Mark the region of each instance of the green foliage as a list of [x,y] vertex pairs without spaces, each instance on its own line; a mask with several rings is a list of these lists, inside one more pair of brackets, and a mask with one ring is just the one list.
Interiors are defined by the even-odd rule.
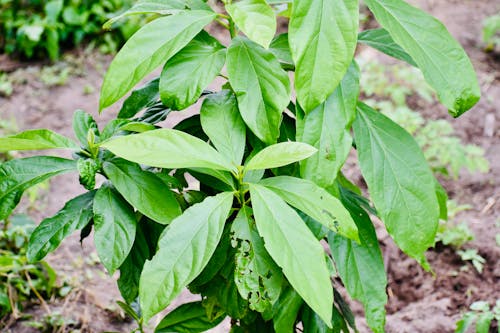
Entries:
[[[28,240],[30,236],[35,228],[35,222],[25,215],[14,215],[0,222],[0,317],[6,319],[11,316],[18,318],[27,302],[32,302],[36,299],[50,298],[57,293],[58,287],[56,280],[56,273],[44,260],[36,263],[30,263],[27,258]],[[0,320],[0,330],[5,323],[3,320]]]
[[110,17],[130,7],[132,1],[128,0],[95,1],[79,0],[53,0],[49,1],[4,0],[0,2],[0,30],[3,34],[0,38],[0,52],[10,54],[20,55],[27,58],[44,58],[48,57],[52,60],[56,60],[59,56],[61,49],[70,46],[80,45],[84,40],[91,40],[100,45],[102,50],[106,52],[115,52],[122,43],[136,30],[142,20],[138,17],[128,22],[122,22],[113,26],[117,30],[113,33],[109,33],[102,30],[102,26]]
[[485,19],[483,22],[482,38],[485,45],[485,50],[488,52],[495,50],[495,48],[500,47],[500,15],[494,15]]
[[362,72],[361,83],[370,103],[414,136],[425,156],[434,173],[452,177],[456,179],[461,171],[465,169],[469,172],[488,172],[489,164],[484,155],[484,151],[481,147],[470,144],[464,144],[456,134],[451,124],[444,119],[436,120],[427,120],[421,115],[411,109],[407,102],[409,98],[416,95],[420,104],[426,105],[433,101],[432,89],[424,80],[416,68],[402,65],[385,66],[375,60],[361,61]]
[[[290,32],[275,37],[275,1],[225,1],[226,13],[215,13],[207,3],[199,0],[161,1],[140,1],[121,17],[147,13],[158,15],[129,39],[110,65],[101,90],[100,111],[122,98],[152,71],[163,65],[162,74],[128,96],[116,118],[100,130],[91,116],[77,110],[73,126],[80,148],[48,131],[24,132],[4,139],[10,149],[66,148],[73,151],[73,161],[54,157],[39,156],[9,161],[0,166],[0,212],[11,213],[28,187],[63,172],[73,171],[88,192],[68,202],[57,215],[43,221],[30,239],[30,259],[38,260],[57,247],[62,238],[81,228],[83,237],[94,227],[94,239],[100,260],[110,273],[120,270],[119,287],[126,302],[120,306],[137,321],[141,332],[151,318],[164,310],[186,287],[200,296],[202,301],[183,305],[165,316],[155,331],[202,331],[217,325],[224,317],[231,317],[232,332],[295,332],[297,324],[311,331],[338,332],[356,328],[352,311],[331,283],[336,270],[351,296],[363,302],[369,326],[378,333],[384,330],[387,279],[369,211],[378,215],[400,248],[429,269],[423,253],[433,244],[439,218],[444,216],[446,196],[434,177],[417,142],[405,129],[358,99],[364,87],[353,55],[357,43],[358,1],[297,1],[284,12],[290,17]],[[362,42],[407,61],[412,58],[455,117],[473,106],[478,97],[477,79],[464,52],[438,22],[421,12],[398,0],[366,0],[386,30],[362,34]],[[340,171],[353,147],[357,151],[361,169],[376,209]],[[170,129],[160,123],[176,111],[194,104],[202,98],[200,114],[191,115]],[[226,28],[231,39],[226,47],[203,29],[213,21]],[[216,75],[224,82],[218,93],[206,90]],[[422,42],[430,23],[438,30],[432,39]],[[434,73],[433,63],[442,65],[443,76]],[[96,190],[95,176],[106,178]],[[327,239],[332,255],[324,250]]]
[[498,326],[500,322],[500,300],[497,300],[495,305],[492,310],[489,303],[485,301],[477,301],[471,304],[470,309],[471,311],[466,312],[462,317],[456,324],[455,333],[463,333],[468,332],[470,328],[474,325],[476,333],[486,333],[491,332],[492,327],[495,320]]
[[470,209],[470,205],[458,205],[454,200],[447,200],[447,219],[441,219],[439,225],[438,230],[436,236],[436,241],[441,242],[445,245],[450,245],[457,249],[461,248],[468,242],[474,240],[474,235],[468,226],[466,222],[458,224],[454,222],[455,217],[459,212],[464,211]]

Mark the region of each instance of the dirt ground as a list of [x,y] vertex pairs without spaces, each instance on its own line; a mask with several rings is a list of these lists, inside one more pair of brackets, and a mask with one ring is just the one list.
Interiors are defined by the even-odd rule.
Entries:
[[[457,133],[465,143],[473,143],[484,148],[491,168],[489,173],[472,175],[464,172],[457,181],[444,180],[443,184],[452,198],[459,202],[472,205],[470,210],[461,213],[456,217],[460,221],[466,221],[476,237],[467,247],[477,249],[486,260],[483,274],[478,274],[470,264],[465,264],[456,253],[449,248],[438,246],[427,253],[435,274],[426,273],[412,260],[403,255],[383,232],[379,234],[389,280],[387,313],[387,332],[402,333],[406,332],[429,333],[453,332],[456,322],[472,302],[484,299],[492,304],[500,297],[500,247],[496,244],[495,235],[499,233],[500,209],[500,59],[481,51],[481,22],[486,17],[500,12],[500,0],[413,0],[412,2],[441,19],[468,52],[478,73],[483,97],[476,107],[458,119],[450,121]],[[103,124],[117,113],[117,106],[108,109],[101,116],[97,116],[99,86],[110,57],[92,53],[81,56],[80,75],[71,78],[65,85],[49,88],[27,71],[28,83],[16,87],[15,93],[9,98],[0,98],[0,119],[14,116],[22,129],[45,127],[72,137],[71,116],[74,110],[82,109],[93,114]],[[80,332],[100,332],[105,331],[128,332],[135,326],[125,319],[115,303],[120,297],[115,282],[117,276],[108,277],[101,266],[96,263],[96,256],[89,237],[80,247],[77,236],[73,236],[47,259],[64,278],[70,281],[75,287],[67,298],[50,303],[50,310],[62,312],[66,317],[75,321]],[[37,213],[38,220],[56,213],[65,201],[84,191],[73,174],[55,178],[52,182],[47,206]],[[451,120],[444,108],[437,104],[430,108],[418,111],[433,119],[444,118]],[[359,315],[358,324],[361,332],[369,332],[363,321],[361,305],[352,302],[353,310]],[[19,323],[10,328],[10,332],[37,332]],[[45,311],[41,306],[34,306],[28,311],[36,317],[44,315]],[[182,303],[194,297],[186,293],[177,302]],[[228,332],[227,323],[212,332]],[[0,67],[5,63],[5,59],[0,58]]]

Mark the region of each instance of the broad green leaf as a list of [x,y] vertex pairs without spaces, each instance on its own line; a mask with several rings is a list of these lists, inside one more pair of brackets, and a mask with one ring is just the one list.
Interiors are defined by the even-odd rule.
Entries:
[[203,131],[206,133],[217,150],[235,165],[240,165],[242,162],[246,141],[246,128],[239,112],[237,102],[234,94],[227,90],[207,96],[202,105],[200,112],[200,118]]
[[297,100],[307,114],[326,100],[329,95],[333,92],[340,82],[352,61],[356,47],[359,10],[357,0],[295,0],[293,4],[288,36],[291,52],[296,66],[295,79],[295,86],[297,94]]
[[98,126],[96,122],[91,115],[81,110],[77,110],[73,115],[73,120],[72,125],[75,136],[79,141],[85,148],[88,144],[88,134],[90,129],[94,134],[94,136],[99,136]]
[[257,232],[255,221],[251,218],[252,210],[246,207],[242,207],[235,219],[231,228],[233,245],[236,245],[237,251],[235,258],[236,264],[234,277],[235,283],[241,296],[248,301],[250,309],[259,312],[271,311],[280,294],[283,281],[283,277],[280,269],[272,259],[265,249],[264,242]]
[[124,136],[105,142],[100,146],[109,150],[118,156],[137,163],[156,167],[167,168],[209,168],[232,171],[236,168],[207,143],[195,137],[178,130],[168,129],[158,129],[134,135]]
[[33,150],[56,149],[78,149],[79,147],[71,140],[61,135],[46,129],[36,129],[34,130],[28,130],[12,136],[4,137],[0,137],[0,152],[4,152],[18,150]]
[[166,315],[155,328],[155,333],[170,333],[174,332],[179,333],[199,333],[204,332],[218,325],[224,318],[224,316],[220,316],[211,321],[207,315],[207,310],[203,307],[202,302],[198,301],[198,302],[185,303],[175,309]]
[[181,209],[173,193],[155,174],[141,169],[137,164],[121,159],[115,159],[110,162],[105,162],[103,165],[104,172],[108,178],[121,195],[134,207],[143,214],[155,221],[162,224],[168,224],[175,218],[181,214]]
[[342,315],[334,305],[332,308],[332,328],[329,328],[321,318],[313,311],[308,307],[303,307],[301,316],[304,332],[313,333],[350,333],[345,320]]
[[274,305],[273,322],[274,328],[277,333],[290,333],[295,331],[295,325],[297,320],[297,316],[302,305],[303,301],[300,295],[291,287],[287,286],[287,288],[283,290],[279,298],[278,302]]
[[144,108],[153,104],[159,99],[159,78],[156,78],[146,84],[142,87],[133,91],[127,99],[125,99],[117,117],[118,118],[130,118],[134,116],[138,113]]
[[273,259],[282,269],[284,274],[292,286],[304,300],[325,322],[330,323],[332,315],[333,294],[329,271],[327,267],[323,248],[296,212],[283,201],[278,195],[262,186],[250,183],[250,192],[257,228],[265,243],[265,247]]
[[240,112],[246,124],[259,139],[268,144],[275,143],[279,135],[279,127],[281,119],[281,114],[289,103],[291,90],[288,75],[281,67],[277,59],[272,52],[243,37],[233,39],[227,53],[227,69],[231,86],[236,95]]
[[125,124],[119,128],[119,130],[133,132],[140,133],[148,131],[157,129],[157,127],[151,124],[144,122],[137,122],[133,121]]
[[55,215],[49,218],[44,219],[31,234],[26,255],[30,262],[34,262],[43,259],[46,255],[54,250],[58,247],[62,240],[77,230],[81,229],[86,226],[92,217],[92,202],[96,191],[91,191],[77,197],[67,202],[61,210]]
[[144,318],[146,322],[154,315],[164,309],[203,269],[208,262],[215,250],[222,234],[225,222],[233,202],[233,194],[229,192],[223,192],[214,197],[209,197],[202,202],[192,206],[170,224],[160,239],[157,252],[153,258],[145,263],[140,282],[140,300]]
[[346,160],[352,146],[352,138],[350,134],[350,129],[356,113],[356,106],[359,93],[359,69],[355,62],[353,62],[337,88],[324,102],[301,119],[299,112],[297,115],[297,121],[301,130],[300,141],[310,144],[318,149],[318,153],[300,163],[302,177],[313,181],[317,184],[325,188],[329,189],[333,187],[336,176]]
[[225,63],[226,49],[216,39],[211,36],[207,32],[203,31],[173,57],[167,61],[161,74],[159,86],[160,94],[161,99],[164,105],[173,110],[183,110],[196,102],[205,88],[211,83],[220,72]]
[[93,205],[94,219],[94,243],[99,257],[103,265],[108,271],[111,276],[116,269],[120,267],[128,255],[133,245],[135,239],[137,222],[133,209],[110,184],[104,184],[95,194]]
[[337,270],[350,296],[362,302],[364,306],[367,322],[371,329],[376,333],[383,333],[385,322],[385,305],[387,301],[386,289],[387,281],[384,265],[375,230],[368,215],[356,202],[350,195],[348,190],[342,190],[341,193],[342,202],[349,211],[358,228],[360,243],[354,242],[341,236],[330,233],[328,239],[332,255],[336,264]]
[[273,9],[267,4],[265,0],[242,0],[240,1],[236,1],[226,5],[225,8],[238,27],[246,34],[249,39],[259,44],[265,48],[268,48],[270,43],[274,36],[276,31],[276,17]]
[[105,76],[101,91],[99,110],[101,110],[111,105],[123,96],[148,74],[179,51],[208,24],[216,17],[215,13],[203,10],[194,10],[185,12],[172,16],[161,17],[149,23],[136,32],[126,43],[114,58]]
[[266,169],[275,168],[299,161],[309,157],[317,152],[317,149],[307,144],[298,142],[282,142],[267,147],[258,152],[255,156],[254,155],[244,168],[247,170]]
[[378,50],[383,53],[400,60],[404,61],[413,66],[417,67],[417,65],[408,53],[401,48],[392,38],[388,31],[382,28],[375,29],[367,30],[363,31],[358,34],[358,42],[359,42],[372,47]]
[[261,180],[259,184],[264,186],[277,194],[289,204],[300,210],[336,233],[353,240],[359,241],[358,233],[356,225],[349,213],[339,200],[322,188],[310,181],[294,177],[286,176],[279,176]]
[[19,202],[24,191],[29,188],[54,176],[63,173],[71,171],[76,171],[76,161],[56,157],[40,156],[31,157],[12,160],[0,164],[0,221],[9,216]]
[[476,314],[472,312],[466,312],[461,319],[457,321],[456,326],[455,333],[464,333],[468,332],[469,327],[471,327],[473,323],[477,318]]
[[435,18],[401,0],[367,0],[365,2],[373,13],[378,21],[390,34],[394,41],[398,44],[407,52],[422,71],[426,80],[436,91],[439,99],[448,109],[451,114],[456,118],[476,104],[480,97],[480,90],[474,69],[467,55],[461,46],[450,34],[442,23]]
[[270,44],[269,49],[278,59],[287,69],[293,69],[294,65],[289,45],[288,38],[288,33],[284,33],[275,37]]
[[388,118],[372,109],[367,105],[359,103],[357,116],[353,126],[361,170],[376,208],[389,233],[394,239],[397,245],[406,253],[417,260],[424,268],[430,269],[423,253],[433,244],[438,225],[439,213],[439,205],[436,197],[434,177],[418,145],[410,134]]

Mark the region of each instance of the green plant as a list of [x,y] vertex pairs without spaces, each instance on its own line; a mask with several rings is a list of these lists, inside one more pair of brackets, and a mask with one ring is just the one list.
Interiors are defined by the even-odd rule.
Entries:
[[470,172],[488,172],[489,164],[485,157],[484,151],[481,147],[470,144],[464,144],[455,134],[452,125],[446,120],[425,120],[418,112],[414,111],[408,106],[407,101],[411,96],[416,95],[425,103],[433,102],[432,88],[427,84],[418,69],[404,64],[385,66],[373,59],[369,61],[361,61],[362,74],[361,79],[364,94],[369,98],[369,103],[404,128],[415,137],[434,173],[458,178],[459,172],[464,169]]
[[482,38],[485,45],[485,50],[488,52],[494,51],[496,47],[500,46],[500,14],[498,15],[494,15],[487,18],[483,21],[483,25]]
[[495,305],[493,309],[490,309],[490,304],[485,301],[478,301],[471,304],[470,309],[471,311],[466,312],[463,316],[457,323],[455,333],[463,333],[468,332],[468,330],[475,322],[475,333],[486,333],[491,332],[490,329],[492,326],[493,319],[497,322],[497,326],[500,322],[500,300],[497,300]]
[[[331,283],[337,273],[350,295],[364,303],[368,323],[375,332],[384,332],[387,279],[375,231],[366,208],[371,206],[358,188],[342,175],[341,169],[353,145],[378,216],[399,247],[429,270],[424,251],[434,244],[439,217],[446,218],[446,194],[434,177],[416,141],[403,128],[359,100],[359,69],[353,58],[357,40],[417,66],[455,118],[472,107],[479,98],[479,88],[472,66],[463,49],[437,20],[400,0],[364,0],[382,26],[387,28],[365,31],[358,36],[358,3],[354,0],[339,1],[296,0],[287,6],[290,11],[289,33],[276,36],[275,1],[247,0],[223,3],[227,12],[217,14],[205,1],[187,1],[139,2],[124,15],[151,13],[159,15],[130,38],[110,64],[101,89],[100,110],[114,104],[158,66],[164,65],[162,74],[128,96],[116,118],[100,129],[90,115],[78,110],[74,115],[73,127],[78,143],[49,130],[31,130],[0,139],[0,148],[26,150],[61,148],[75,151],[73,160],[50,156],[35,156],[5,162],[0,168],[0,215],[12,211],[25,189],[58,174],[78,171],[80,182],[89,191],[67,202],[59,213],[42,221],[31,237],[28,255],[33,262],[41,259],[77,229],[84,238],[94,229],[94,242],[100,259],[110,274],[120,270],[118,285],[124,299],[123,307],[138,323],[139,332],[186,287],[202,297],[201,301],[182,305],[163,318],[155,330],[159,332],[203,332],[230,316],[233,332],[295,332],[299,322],[304,332],[348,331],[347,325],[355,329],[354,317],[347,304]],[[202,97],[201,112],[178,123],[173,129],[160,127],[160,121],[196,103]],[[227,29],[231,38],[228,49],[203,29],[213,21]],[[219,92],[206,89],[217,76],[225,80]],[[295,101],[288,72],[294,72]],[[329,243],[331,257],[323,250],[322,239]],[[96,189],[96,175],[107,180]]]
[[78,45],[86,39],[91,39],[100,45],[102,50],[108,52],[114,52],[138,28],[139,18],[128,22],[114,25],[116,32],[112,34],[103,32],[101,27],[110,17],[130,7],[131,1],[127,0],[107,0],[103,1],[71,0],[32,1],[22,0],[0,0],[0,29],[2,33],[0,37],[0,52],[25,56],[29,58],[35,57],[42,58],[48,57],[52,60],[56,60],[59,56],[61,48]]
[[477,249],[465,249],[463,250],[458,250],[457,253],[463,261],[470,261],[475,269],[478,271],[476,272],[482,273],[486,260],[480,255],[479,254]]
[[474,235],[468,226],[469,225],[465,222],[458,224],[453,221],[457,213],[470,209],[470,205],[459,205],[453,200],[447,200],[447,220],[440,220],[436,236],[436,242],[441,242],[445,245],[450,245],[457,249],[459,249],[465,245],[468,242],[474,239]]

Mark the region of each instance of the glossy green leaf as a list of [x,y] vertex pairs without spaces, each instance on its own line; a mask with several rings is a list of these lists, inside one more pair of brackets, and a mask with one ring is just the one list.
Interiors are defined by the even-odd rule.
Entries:
[[368,215],[356,202],[349,193],[353,193],[346,190],[342,190],[342,202],[349,211],[357,225],[359,233],[360,243],[357,243],[343,237],[330,233],[328,237],[329,244],[336,266],[338,272],[350,296],[362,302],[364,306],[367,322],[371,329],[376,333],[383,333],[385,322],[385,306],[387,302],[386,288],[387,284],[387,280],[382,255],[379,246],[375,229]]
[[91,115],[81,110],[77,110],[73,115],[73,119],[72,123],[73,129],[75,136],[83,146],[84,144],[85,148],[88,144],[88,134],[90,129],[93,132],[95,136],[99,136],[98,126],[96,122]]
[[355,62],[353,62],[337,88],[322,104],[303,117],[297,114],[297,122],[301,128],[300,141],[310,144],[318,149],[318,153],[300,163],[302,177],[313,181],[317,184],[328,189],[333,187],[336,176],[346,160],[352,146],[352,138],[350,134],[350,129],[356,113],[356,106],[359,93],[359,69]]
[[332,328],[329,328],[321,318],[313,311],[308,307],[303,307],[301,316],[304,332],[313,333],[350,333],[345,320],[342,315],[334,305],[332,308],[333,315],[332,316]]
[[408,53],[401,48],[392,38],[388,31],[382,28],[377,29],[372,29],[363,31],[358,34],[358,42],[372,47],[383,53],[400,60],[404,61],[413,66],[417,67],[417,65]]
[[34,150],[57,149],[78,149],[79,147],[71,140],[61,135],[47,129],[36,129],[34,130],[28,130],[12,136],[4,137],[0,137],[0,152],[4,152],[18,150]]
[[224,90],[218,93],[210,95],[205,98],[200,111],[200,118],[203,131],[206,133],[217,150],[235,165],[240,165],[242,162],[246,141],[246,128],[239,112],[237,102],[234,94],[227,90]]
[[283,281],[283,276],[280,269],[272,259],[265,249],[264,242],[257,232],[255,222],[251,217],[251,209],[247,207],[242,207],[235,219],[231,229],[233,242],[237,245],[237,252],[235,256],[236,265],[234,276],[235,283],[241,296],[248,301],[250,309],[259,312],[271,311],[280,294]]
[[349,213],[339,200],[322,188],[310,181],[294,177],[286,176],[277,176],[279,177],[266,178],[258,183],[263,185],[277,194],[289,204],[300,210],[336,233],[353,240],[359,241],[358,233],[356,225]]
[[76,171],[76,161],[56,157],[40,156],[31,157],[12,160],[0,164],[0,221],[9,216],[19,202],[24,191],[29,188],[54,176],[63,173],[71,171]]
[[278,59],[288,70],[294,68],[294,64],[291,53],[288,40],[288,33],[284,33],[275,37],[270,44],[269,49]]
[[441,185],[437,179],[435,179],[435,189],[440,211],[439,218],[444,221],[448,220],[448,209],[447,205],[448,201],[448,195],[446,191],[442,185]]
[[317,152],[317,149],[307,144],[298,142],[282,142],[267,147],[258,152],[246,165],[244,169],[248,170],[265,169],[275,168],[299,161],[309,157]]
[[289,103],[291,90],[288,75],[281,67],[277,59],[272,52],[243,37],[233,39],[227,53],[227,69],[231,86],[236,95],[240,112],[246,124],[259,139],[268,144],[275,143],[279,135],[279,127],[281,119],[281,114]]
[[63,208],[55,215],[49,218],[44,219],[31,234],[26,255],[30,262],[34,262],[43,259],[46,255],[54,250],[58,247],[62,240],[77,230],[81,229],[86,226],[92,217],[92,204],[95,193],[95,190],[81,195],[67,202]]
[[242,0],[240,1],[231,2],[225,6],[228,13],[241,31],[243,31],[248,38],[267,49],[276,32],[276,17],[273,9],[267,4],[265,0]]
[[104,172],[108,178],[121,195],[134,207],[143,214],[155,221],[162,224],[168,224],[175,218],[181,214],[181,209],[173,193],[155,174],[141,169],[137,164],[121,159],[115,159],[110,162],[105,162],[103,165]]
[[214,197],[209,197],[199,204],[193,205],[171,223],[160,239],[157,252],[153,258],[145,263],[140,282],[140,300],[144,318],[146,322],[154,315],[164,309],[203,269],[208,262],[215,250],[222,234],[225,222],[233,202],[233,193],[223,192]]
[[394,239],[397,245],[406,253],[421,263],[425,268],[430,269],[423,253],[434,243],[439,217],[439,205],[436,197],[434,177],[418,145],[410,134],[388,118],[365,105],[360,102],[356,119],[353,126],[361,171],[366,182],[376,208],[389,233]]
[[159,78],[155,78],[146,84],[142,87],[133,91],[130,95],[123,103],[122,107],[119,112],[117,118],[130,118],[134,116],[138,113],[144,108],[153,104],[159,99]]
[[207,32],[203,31],[173,57],[167,61],[161,74],[159,87],[161,99],[164,105],[173,110],[183,110],[196,102],[205,88],[211,83],[220,72],[225,63],[226,49],[216,39],[211,36]]
[[301,296],[291,287],[287,286],[282,292],[277,303],[275,304],[275,308],[272,319],[273,319],[273,323],[276,333],[290,333],[295,331],[295,327],[298,313],[303,303]]
[[179,333],[199,333],[204,332],[218,325],[224,318],[224,316],[219,316],[214,320],[210,320],[207,315],[207,310],[203,307],[202,302],[198,301],[198,302],[185,303],[175,309],[166,315],[155,328],[155,333],[170,333],[174,332]]
[[283,201],[277,194],[262,186],[254,184],[250,184],[251,199],[258,231],[265,241],[265,247],[273,259],[282,269],[284,274],[292,286],[304,300],[325,322],[330,323],[332,315],[333,294],[329,271],[327,267],[323,248],[296,212]]
[[158,18],[144,26],[131,37],[114,58],[105,76],[101,91],[99,110],[101,110],[111,105],[122,97],[148,74],[179,51],[208,24],[216,17],[215,13],[203,10],[185,11],[177,15]]
[[356,47],[359,10],[357,0],[294,0],[292,8],[292,13],[289,28],[289,44],[296,68],[295,77],[295,85],[298,102],[307,114],[326,100],[329,95],[333,92],[340,82],[352,61]]
[[365,2],[373,13],[378,21],[390,34],[394,41],[398,44],[407,52],[422,71],[426,80],[436,91],[439,99],[448,109],[451,114],[456,118],[476,104],[480,97],[480,90],[474,69],[467,55],[461,46],[450,34],[440,21],[419,9],[401,0],[367,0]]
[[236,168],[207,143],[195,137],[180,131],[171,129],[158,129],[134,135],[124,136],[105,142],[100,146],[109,150],[118,156],[137,163],[156,167],[169,168],[209,168],[232,171]]
[[120,267],[128,255],[133,245],[135,239],[137,222],[133,209],[110,184],[104,184],[96,193],[93,204],[94,220],[94,243],[99,257],[103,265],[108,271],[111,276],[116,269]]

